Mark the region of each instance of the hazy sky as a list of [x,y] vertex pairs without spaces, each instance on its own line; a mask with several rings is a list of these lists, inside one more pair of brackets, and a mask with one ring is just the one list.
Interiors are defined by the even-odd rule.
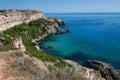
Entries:
[[71,12],[71,13],[74,12],[120,12],[120,0],[0,0],[0,8],[3,9],[37,9],[42,11],[46,13],[52,13],[57,12],[55,13]]

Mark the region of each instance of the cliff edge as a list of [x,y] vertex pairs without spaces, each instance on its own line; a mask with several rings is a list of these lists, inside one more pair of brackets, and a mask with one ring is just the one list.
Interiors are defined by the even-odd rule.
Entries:
[[0,13],[0,30],[1,32],[7,29],[16,25],[22,24],[23,23],[27,23],[34,20],[41,18],[42,18],[46,19],[47,17],[41,12],[34,10],[21,10],[19,11],[7,11]]

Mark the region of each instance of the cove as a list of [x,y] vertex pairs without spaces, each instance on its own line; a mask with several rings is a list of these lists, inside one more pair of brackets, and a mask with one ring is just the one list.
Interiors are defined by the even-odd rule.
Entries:
[[61,57],[75,61],[81,64],[85,61],[87,60],[91,60],[91,59],[103,61],[111,64],[115,67],[120,69],[120,14],[118,13],[48,13],[50,14],[45,14],[49,17],[53,17],[62,19],[66,24],[65,26],[61,26],[62,28],[71,30],[71,32],[69,33],[53,35],[47,38],[43,41],[42,46],[51,46],[54,48],[47,49],[43,49],[44,52],[51,55]]

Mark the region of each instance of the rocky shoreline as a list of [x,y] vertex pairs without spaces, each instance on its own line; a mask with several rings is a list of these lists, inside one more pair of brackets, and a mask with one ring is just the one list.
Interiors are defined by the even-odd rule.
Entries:
[[120,80],[120,70],[115,69],[114,67],[109,64],[99,61],[92,60],[88,60],[88,62],[87,60],[83,66],[87,67],[88,68],[94,69],[95,70],[100,71],[100,72],[102,76],[103,77],[107,80]]
[[[90,60],[86,61],[83,65],[84,67],[96,70],[97,71],[101,73],[99,74],[103,75],[101,76],[107,80],[120,80],[120,70],[115,69],[112,65],[99,61],[93,60]],[[57,22],[58,25],[61,26],[65,25],[65,22],[61,20],[54,18],[50,18],[52,21],[52,19],[56,21],[54,22]],[[66,32],[70,32],[70,30],[64,30],[62,29],[55,34],[58,34],[65,33]],[[53,48],[50,46],[44,46],[46,47],[42,47],[48,49],[49,48]],[[45,38],[44,36],[42,40],[46,39]]]
[[[55,34],[62,34],[70,32],[70,30],[66,30],[59,27],[62,26],[66,25],[65,24],[65,22],[60,19],[54,18],[46,18],[52,22],[54,22],[56,27],[55,29],[57,30],[52,33]],[[44,39],[50,36],[51,36],[51,32],[50,34],[48,30],[48,33],[44,34],[46,35],[41,36],[38,38],[32,41],[36,43],[37,42],[43,41]],[[40,50],[42,49],[40,48],[43,48],[48,49],[53,47],[51,46],[43,46],[45,47],[38,45],[40,46],[36,46],[37,49]]]

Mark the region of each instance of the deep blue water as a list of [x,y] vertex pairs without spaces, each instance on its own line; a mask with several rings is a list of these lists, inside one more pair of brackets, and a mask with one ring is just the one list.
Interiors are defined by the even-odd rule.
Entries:
[[70,29],[71,31],[72,32],[63,34],[55,35],[54,35],[48,38],[43,42],[43,46],[50,46],[54,47],[50,49],[42,49],[49,54],[56,56],[62,57],[68,59],[76,61],[80,63],[82,63],[87,60],[93,59],[103,61],[111,64],[117,68],[119,68],[120,70],[120,14],[82,14],[72,14],[64,13],[66,14],[61,13],[57,13],[55,14],[46,14],[47,16],[52,17],[59,18],[65,21],[66,25],[61,27],[65,29]]

